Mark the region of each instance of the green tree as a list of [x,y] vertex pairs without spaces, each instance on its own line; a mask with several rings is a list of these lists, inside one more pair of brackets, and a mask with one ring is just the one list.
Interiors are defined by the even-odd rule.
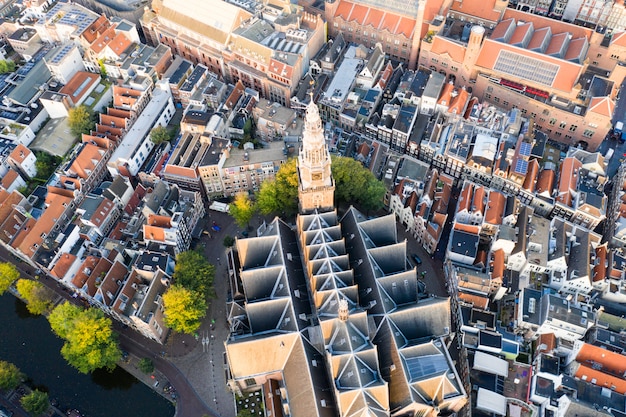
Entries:
[[150,138],[153,143],[157,145],[163,142],[171,141],[172,137],[169,130],[163,126],[157,126],[151,130],[150,134]]
[[[351,158],[341,157],[332,157],[332,174],[335,181],[335,199],[337,204],[352,204],[363,210],[376,210],[382,208],[384,195],[386,191],[383,183],[376,179],[372,173],[357,161]],[[259,210],[262,214],[277,214],[284,212],[289,215],[297,212],[298,177],[295,158],[281,165],[274,181],[264,181],[256,197],[256,203]]]
[[199,328],[201,324],[201,320],[206,316],[207,304],[201,292],[188,289],[174,283],[163,295],[163,299],[165,314],[165,322],[168,327],[177,332],[191,334],[195,333]]
[[0,361],[0,389],[9,390],[15,389],[24,379],[24,374],[20,371],[18,367],[13,364],[5,361]]
[[0,74],[10,73],[15,71],[16,66],[14,62],[10,60],[0,60]]
[[223,240],[223,245],[228,248],[232,247],[235,243],[235,238],[229,235],[226,235]]
[[34,416],[38,416],[42,414],[47,411],[50,405],[49,403],[48,394],[35,389],[28,394],[24,396],[19,400],[23,408],[29,413]]
[[19,279],[16,284],[16,288],[21,297],[26,301],[28,309],[30,313],[39,315],[42,314],[50,309],[52,305],[52,299],[53,293],[40,282],[26,279]]
[[263,182],[256,198],[257,205],[262,214],[279,214],[283,212],[287,215],[291,215],[296,213],[298,209],[298,180],[295,157],[282,164],[276,175],[274,180],[267,181]]
[[37,172],[37,177],[43,180],[47,180],[54,172],[60,163],[62,158],[55,156],[43,151],[37,151],[36,154],[36,160],[35,165]]
[[16,266],[11,263],[7,262],[0,262],[0,294],[3,294],[20,276]]
[[112,324],[110,319],[104,316],[103,312],[96,308],[84,309],[66,302],[53,309],[48,318],[52,329],[58,336],[66,341],[61,350],[61,354],[70,364],[83,373],[88,373],[100,368],[114,369],[121,357],[121,353],[112,329]]
[[101,75],[102,80],[103,79],[105,79],[108,77],[108,73],[104,64],[104,59],[100,59],[98,62]]
[[337,204],[353,204],[365,210],[374,210],[382,208],[385,191],[384,185],[378,180],[374,176],[369,170],[363,167],[361,163],[352,158],[342,157],[332,157],[332,174],[335,181],[335,197]]
[[176,264],[173,276],[174,282],[178,285],[186,289],[198,292],[205,298],[209,298],[213,293],[213,285],[215,274],[215,267],[207,261],[201,252],[194,250],[189,250],[178,254],[176,260]]
[[146,374],[149,374],[153,372],[155,368],[152,360],[148,358],[142,358],[138,363],[138,369],[142,372]]
[[256,212],[256,207],[249,197],[247,193],[243,192],[239,192],[236,196],[233,202],[229,206],[229,211],[230,215],[234,218],[238,226],[242,228],[249,228],[249,223],[253,216]]
[[79,106],[71,109],[69,111],[68,121],[72,135],[76,137],[80,137],[83,133],[88,135],[95,125],[92,112],[88,107],[84,105]]

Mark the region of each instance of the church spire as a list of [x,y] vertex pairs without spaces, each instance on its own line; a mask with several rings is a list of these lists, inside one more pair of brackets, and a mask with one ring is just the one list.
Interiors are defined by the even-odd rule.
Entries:
[[334,210],[334,182],[331,172],[331,159],[326,143],[318,106],[313,100],[313,96],[311,92],[311,100],[306,109],[304,121],[304,128],[302,134],[302,144],[298,158],[299,190],[299,204],[301,213],[307,213],[316,210]]

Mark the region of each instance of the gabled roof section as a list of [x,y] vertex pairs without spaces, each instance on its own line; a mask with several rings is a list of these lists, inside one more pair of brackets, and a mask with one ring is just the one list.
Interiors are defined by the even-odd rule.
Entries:
[[615,109],[615,102],[609,97],[593,97],[591,100],[587,111],[599,114],[609,118],[613,117]]

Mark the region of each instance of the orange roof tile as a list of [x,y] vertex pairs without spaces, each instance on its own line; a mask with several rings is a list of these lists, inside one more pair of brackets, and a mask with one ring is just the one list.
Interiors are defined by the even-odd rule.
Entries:
[[609,97],[595,97],[591,99],[588,109],[588,112],[592,112],[611,118],[613,115],[615,108],[615,102]]
[[36,253],[37,249],[42,243],[44,239],[41,235],[50,233],[52,229],[73,199],[69,197],[51,192],[49,191],[46,197],[46,204],[48,205],[19,246],[19,250],[28,257],[32,257]]
[[18,144],[14,150],[9,154],[9,158],[13,160],[16,164],[21,165],[27,157],[32,154],[32,151],[22,144],[18,142]]
[[37,220],[33,218],[28,218],[24,223],[21,228],[17,234],[13,236],[13,240],[10,243],[12,247],[16,249],[20,247],[20,246],[28,236],[36,223],[37,223]]
[[81,178],[86,179],[89,177],[102,160],[103,156],[104,150],[93,144],[87,143],[73,161],[70,167],[70,170]]
[[450,105],[447,111],[452,114],[459,114],[463,113],[469,100],[470,96],[469,92],[463,87],[458,90],[458,94],[452,98]]
[[354,21],[363,26],[367,25],[374,29],[381,31],[385,30],[392,34],[402,35],[408,38],[412,37],[415,30],[416,20],[386,11],[377,10],[363,5],[357,4],[347,1],[341,1],[333,17],[342,19],[347,22]]
[[586,28],[582,26],[576,25],[535,14],[513,9],[506,7],[502,19],[508,19],[512,18],[517,21],[532,22],[535,29],[535,31],[546,27],[550,27],[553,34],[567,32],[571,33],[573,38],[578,38],[585,37],[590,39],[593,33],[593,29]]
[[72,103],[77,104],[81,100],[84,95],[89,93],[91,86],[99,82],[100,78],[98,74],[91,73],[84,71],[79,71],[72,77],[66,85],[61,88],[60,93],[66,94]]
[[470,209],[472,193],[473,193],[473,186],[470,182],[466,182],[460,194],[458,201],[458,213],[464,210],[469,211]]
[[535,49],[541,47],[544,43],[547,37],[551,36],[551,31],[549,27],[548,27],[537,30],[535,30],[530,41],[527,46],[527,49]]
[[503,249],[498,249],[493,252],[492,276],[492,278],[502,278],[504,273],[505,259],[505,254]]
[[617,33],[614,33],[611,39],[611,45],[615,45],[619,46],[626,47],[626,32],[621,32]]
[[542,194],[546,193],[549,197],[552,193],[552,192],[556,175],[554,171],[550,169],[543,169],[539,175],[536,186],[536,190],[538,194]]
[[522,42],[529,32],[533,30],[533,26],[532,22],[528,22],[521,24],[517,25],[508,43],[512,44],[516,44]]
[[477,235],[480,231],[480,226],[464,224],[460,223],[455,223],[454,226],[454,230],[456,230]]
[[132,41],[126,37],[124,33],[120,32],[109,42],[109,47],[116,55],[121,57],[124,52],[132,45]]
[[553,351],[556,347],[557,343],[557,339],[554,333],[550,332],[551,333],[544,333],[540,335],[538,340],[537,347],[537,351],[541,351],[549,353]]
[[483,310],[487,308],[489,302],[489,298],[477,295],[465,293],[466,292],[459,292],[459,298],[463,301],[474,306],[474,307],[483,309]]
[[437,104],[445,106],[449,106],[450,105],[451,97],[452,99],[451,94],[454,89],[454,84],[450,82],[445,84],[443,88],[438,101]]
[[573,88],[577,81],[582,68],[579,64],[548,56],[548,51],[544,54],[532,51],[492,40],[493,39],[485,39],[478,58],[477,57],[476,66],[488,69],[493,71],[498,58],[502,51],[507,51],[544,62],[556,65],[559,67],[551,87],[558,90],[570,92]]
[[499,21],[501,17],[501,12],[495,10],[496,1],[494,0],[481,1],[469,0],[465,0],[463,1],[453,1],[450,9],[456,12],[466,14],[464,15],[479,17],[483,19],[495,22]]
[[489,192],[487,208],[485,214],[485,222],[495,225],[501,225],[502,223],[505,205],[506,203],[506,197],[502,193],[495,191],[491,191]]
[[623,376],[626,372],[626,356],[585,342],[576,356],[576,360],[581,364],[588,365],[607,373],[618,376]]
[[530,192],[534,192],[536,184],[537,176],[539,169],[539,165],[536,159],[532,159],[529,163],[528,170],[526,176],[524,180],[523,187],[526,190]]
[[571,157],[565,157],[561,164],[560,171],[560,175],[558,187],[558,195],[556,200],[568,206],[572,206],[572,196],[576,189],[578,170],[582,167],[582,163],[578,159]]
[[575,373],[575,377],[582,380],[597,386],[606,388],[610,390],[613,390],[621,394],[626,394],[626,381],[621,377],[617,377],[598,371],[586,366],[581,365]]
[[472,204],[472,212],[479,212],[482,214],[484,213],[485,203],[486,192],[485,188],[481,186],[476,186],[474,194]]
[[15,205],[21,203],[25,199],[19,191],[14,191],[10,193],[5,190],[0,190],[0,220],[4,221],[9,215],[13,209]]
[[161,242],[165,241],[165,231],[162,227],[146,225],[143,225],[143,229],[144,239]]
[[102,33],[91,45],[91,49],[94,53],[99,54],[109,43],[115,36],[115,27],[110,27]]
[[573,60],[578,59],[580,63],[585,57],[587,50],[588,42],[586,38],[579,38],[571,40],[567,48],[566,55],[565,53],[564,59],[569,60]]
[[50,274],[59,279],[64,278],[67,273],[68,273],[69,269],[73,264],[77,258],[76,256],[70,253],[63,253],[59,258],[50,272]]
[[110,23],[107,17],[102,14],[98,19],[91,24],[81,35],[89,44],[93,43],[97,38],[103,32],[110,27]]

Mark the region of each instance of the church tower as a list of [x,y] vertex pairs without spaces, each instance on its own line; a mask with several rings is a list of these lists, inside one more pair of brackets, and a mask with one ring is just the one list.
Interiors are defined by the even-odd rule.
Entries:
[[310,213],[316,210],[327,211],[334,209],[334,194],[335,186],[331,171],[331,158],[326,144],[318,107],[311,94],[311,100],[306,109],[302,139],[302,144],[299,154],[297,164],[299,183],[299,212],[303,214]]

